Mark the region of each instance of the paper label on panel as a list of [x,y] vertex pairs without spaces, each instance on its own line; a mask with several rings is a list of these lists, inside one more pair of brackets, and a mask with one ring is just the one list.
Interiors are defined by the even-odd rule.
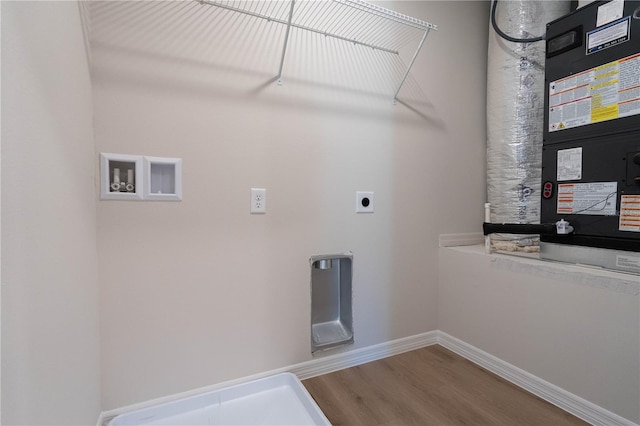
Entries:
[[587,42],[586,53],[587,55],[598,52],[607,48],[620,44],[629,40],[630,32],[630,16],[605,27],[587,33]]
[[604,215],[616,215],[616,208],[617,182],[593,182],[591,183],[559,184],[558,189],[557,214],[563,214]]
[[628,269],[634,269],[640,271],[640,257],[631,256],[627,255],[616,255],[616,267],[622,267]]
[[622,195],[620,209],[619,230],[623,231],[640,232],[640,195]]
[[557,151],[557,181],[577,180],[582,179],[582,147],[567,149]]
[[608,23],[615,21],[623,16],[624,4],[624,0],[614,0],[610,2],[598,7],[597,18],[596,23],[596,27],[599,27]]
[[635,54],[549,83],[549,91],[548,132],[555,132],[601,122],[640,114],[640,54]]

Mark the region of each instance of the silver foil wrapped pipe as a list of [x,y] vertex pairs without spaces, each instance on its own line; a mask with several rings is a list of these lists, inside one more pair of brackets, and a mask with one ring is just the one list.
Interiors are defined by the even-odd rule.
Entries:
[[[488,45],[487,110],[487,199],[491,206],[491,222],[496,223],[540,223],[542,148],[544,113],[544,76],[545,42],[515,43],[503,39],[491,28]],[[520,1],[500,1],[496,10],[496,23],[504,33],[517,38],[531,38],[545,34],[547,23],[569,13],[571,1],[552,0],[538,1],[524,0]],[[537,251],[539,242],[538,235],[493,234],[490,243],[494,249],[513,251]]]

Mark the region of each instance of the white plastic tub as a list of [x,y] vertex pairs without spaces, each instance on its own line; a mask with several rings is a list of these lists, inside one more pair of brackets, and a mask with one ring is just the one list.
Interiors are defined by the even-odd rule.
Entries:
[[282,373],[273,376],[167,403],[117,416],[108,423],[109,426],[178,425],[330,425],[330,423],[297,377],[290,373]]

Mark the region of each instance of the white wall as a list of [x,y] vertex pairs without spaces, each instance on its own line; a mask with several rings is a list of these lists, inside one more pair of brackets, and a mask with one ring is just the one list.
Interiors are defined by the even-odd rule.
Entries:
[[[92,4],[92,43],[96,147],[99,152],[181,157],[184,161],[182,203],[98,201],[98,223],[103,410],[310,360],[309,256],[353,250],[355,343],[349,350],[437,329],[437,234],[477,230],[485,195],[484,171],[486,53],[488,2],[387,2],[386,7],[439,24],[439,31],[430,34],[400,97],[406,104],[391,104],[396,63],[382,60],[378,53],[293,31],[286,59],[283,86],[274,83],[281,51],[281,27],[244,19],[221,19],[207,7],[194,2],[109,2]],[[267,187],[268,211],[265,216],[249,216],[249,188]],[[355,190],[375,190],[376,212],[372,215],[355,215]]]
[[636,423],[640,422],[640,299],[640,283],[637,276],[496,255],[486,255],[478,248],[440,248],[439,263],[440,283],[438,305],[439,312],[438,323],[439,329],[518,367],[557,386]]
[[[355,259],[355,327],[357,348],[438,328],[630,420],[638,422],[639,312],[637,286],[606,287],[607,279],[579,278],[564,270],[522,267],[462,249],[437,249],[437,234],[476,230],[484,195],[484,100],[487,4],[483,2],[392,2],[386,6],[437,23],[441,29],[430,36],[400,97],[406,103],[392,107],[388,94],[394,63],[371,66],[378,56],[294,33],[282,88],[272,81],[279,57],[278,30],[235,21],[222,33],[206,22],[212,17],[177,3],[151,4],[128,2],[93,5],[95,70],[93,106],[76,3],[2,2],[2,184],[2,421],[6,424],[91,424],[98,411],[309,360],[309,256],[353,250]],[[92,106],[95,111],[97,151],[183,157],[185,162],[183,203],[98,202],[95,221],[94,174],[97,161],[91,128]],[[267,187],[270,207],[266,216],[248,215],[248,196],[251,185]],[[355,190],[376,191],[376,214],[356,216],[353,212]],[[236,26],[257,37],[232,37]],[[100,305],[96,293],[97,267],[100,276]],[[96,237],[101,255],[97,266]]]
[[97,294],[97,265],[91,88],[77,2],[14,2],[2,1],[2,360],[2,424],[93,424],[100,411],[98,311]]

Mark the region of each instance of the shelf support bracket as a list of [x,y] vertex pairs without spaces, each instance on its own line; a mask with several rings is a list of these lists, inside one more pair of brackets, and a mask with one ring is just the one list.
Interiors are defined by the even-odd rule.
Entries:
[[290,8],[285,36],[282,54],[280,62],[279,70],[277,78],[277,84],[282,86],[282,74],[285,56],[286,53],[289,36],[292,20],[293,12],[294,10],[295,0],[291,0]]
[[429,29],[426,29],[424,34],[412,58],[402,79],[394,95],[393,101],[394,105],[397,104],[397,97],[404,83],[407,78],[412,67],[424,43],[429,32]]

